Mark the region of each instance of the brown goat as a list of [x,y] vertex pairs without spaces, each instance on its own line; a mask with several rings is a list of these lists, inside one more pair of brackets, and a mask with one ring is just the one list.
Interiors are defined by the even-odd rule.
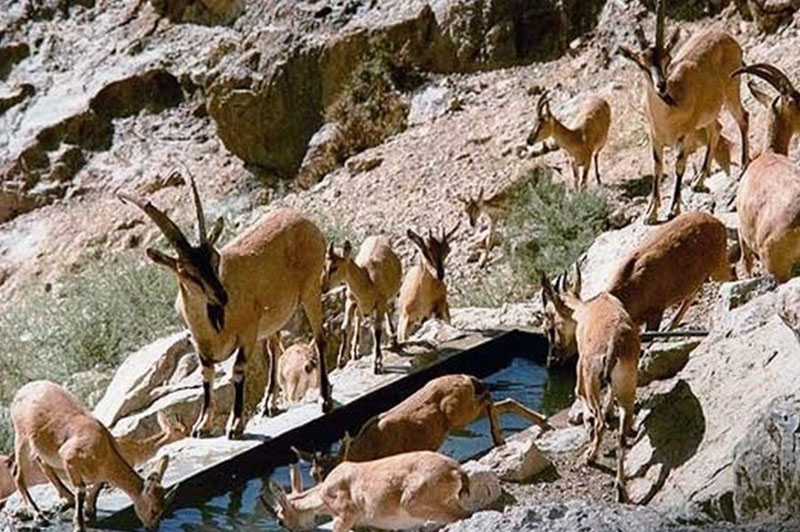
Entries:
[[704,183],[710,172],[711,157],[715,152],[718,139],[712,124],[717,120],[723,106],[731,113],[739,126],[742,146],[741,167],[745,169],[749,159],[748,136],[749,117],[741,103],[739,80],[731,75],[742,66],[742,50],[736,39],[727,33],[716,29],[708,29],[696,32],[672,58],[672,49],[678,43],[679,31],[675,30],[666,43],[664,37],[665,15],[665,0],[658,1],[655,45],[650,48],[641,30],[636,32],[643,49],[637,53],[625,47],[618,48],[621,54],[635,63],[643,71],[645,82],[644,106],[649,124],[651,145],[654,163],[654,178],[651,200],[645,216],[645,223],[656,223],[660,206],[660,184],[663,174],[663,149],[667,146],[678,146],[675,187],[670,210],[670,218],[680,213],[681,184],[688,154],[685,145],[686,137],[706,128],[709,134],[703,166],[694,186],[695,190],[706,190]]
[[400,342],[406,341],[412,326],[431,317],[435,317],[448,323],[450,322],[450,314],[447,299],[447,290],[444,280],[444,262],[450,251],[449,241],[459,227],[460,221],[449,231],[441,230],[441,237],[435,237],[430,229],[425,240],[411,229],[407,230],[407,236],[417,247],[420,253],[418,263],[410,268],[403,279],[398,299],[399,320],[397,335]]
[[[622,261],[608,284],[607,291],[621,301],[635,323],[646,324],[648,331],[659,328],[665,310],[676,303],[681,302],[680,307],[667,328],[672,329],[678,324],[706,280],[725,281],[733,278],[731,268],[727,261],[726,229],[722,223],[710,214],[699,212],[694,212],[681,215],[648,233]],[[553,313],[552,304],[545,300],[546,329],[550,342],[548,361],[555,364],[566,362],[577,353],[574,326],[558,320],[558,313]],[[570,290],[576,298],[580,296],[580,281]]]
[[[575,189],[587,186],[589,172],[593,161],[597,185],[601,184],[598,161],[598,156],[606,142],[611,120],[611,108],[607,101],[599,97],[591,96],[585,99],[575,119],[574,127],[567,127],[552,114],[546,92],[540,98],[536,106],[537,123],[527,139],[527,145],[533,145],[552,136],[558,145],[570,154]],[[579,176],[579,167],[582,172]]]
[[493,441],[496,446],[504,443],[498,416],[509,412],[518,415],[540,426],[546,430],[551,428],[543,415],[533,411],[512,399],[505,399],[496,403],[492,402],[489,390],[480,380],[469,375],[459,374],[439,377],[430,381],[422,388],[391,409],[372,418],[363,425],[359,433],[352,439],[346,436],[341,443],[338,454],[307,453],[295,449],[298,457],[312,463],[312,473],[317,481],[323,479],[334,466],[343,461],[363,462],[410,451],[438,450],[451,431],[461,429],[484,415],[488,416]]
[[766,139],[766,150],[752,162],[740,182],[736,203],[739,220],[739,239],[742,252],[742,265],[746,274],[751,275],[754,256],[760,258],[764,268],[780,282],[784,282],[791,278],[793,268],[800,259],[800,168],[788,156],[788,149],[794,134],[800,131],[800,95],[786,75],[776,67],[766,64],[756,64],[744,68],[738,73],[747,73],[766,79],[779,93],[773,98],[751,83],[749,87],[757,100],[769,110],[769,121]]
[[318,367],[313,344],[303,343],[296,343],[284,351],[280,358],[278,374],[282,391],[286,400],[296,402],[304,398],[308,390],[316,387],[318,381],[317,377]]
[[577,367],[576,396],[581,399],[585,410],[584,421],[590,441],[585,457],[587,463],[593,462],[597,456],[605,428],[605,419],[601,396],[602,386],[611,384],[611,396],[618,404],[620,424],[618,433],[616,484],[618,501],[622,502],[628,500],[625,485],[624,463],[626,444],[626,436],[631,429],[633,419],[640,344],[638,328],[620,301],[611,294],[604,292],[585,303],[571,293],[560,294],[553,289],[545,275],[541,279],[544,296],[563,320],[572,321],[579,355]]

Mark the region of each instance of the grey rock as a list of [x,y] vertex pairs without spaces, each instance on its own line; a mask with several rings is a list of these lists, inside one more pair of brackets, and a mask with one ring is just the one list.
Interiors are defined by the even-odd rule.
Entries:
[[552,430],[545,433],[536,440],[536,444],[540,451],[547,453],[560,453],[573,452],[579,449],[586,444],[588,440],[585,429],[582,427],[572,427]]
[[480,458],[479,462],[487,466],[496,473],[501,480],[521,483],[529,481],[553,465],[550,460],[541,453],[536,444],[533,437],[527,438],[511,439],[504,444],[496,447]]
[[444,86],[436,85],[432,85],[423,89],[412,98],[407,120],[410,126],[430,122],[446,114],[451,109],[455,99],[452,89]]
[[700,344],[700,340],[690,340],[674,342],[659,342],[648,346],[639,359],[638,376],[637,385],[642,386],[656,380],[662,380],[670,378],[678,374],[688,361],[691,352]]
[[542,320],[540,298],[535,298],[532,303],[518,303],[506,304],[499,308],[466,307],[451,309],[452,324],[456,327],[463,330],[498,330],[518,328],[536,328],[541,326]]
[[800,515],[800,395],[775,398],[749,428],[748,434],[734,448],[733,468],[734,482],[733,503],[737,520],[748,522],[765,518],[788,517]]
[[462,465],[463,470],[466,472],[469,478],[469,495],[461,502],[468,511],[478,511],[488,508],[498,500],[502,494],[502,488],[497,474],[489,467],[479,462],[471,461]]
[[715,303],[712,322],[716,323],[725,320],[727,315],[733,310],[740,307],[746,303],[759,296],[775,289],[777,285],[776,281],[770,276],[762,276],[737,281],[724,283],[720,285],[716,303]]

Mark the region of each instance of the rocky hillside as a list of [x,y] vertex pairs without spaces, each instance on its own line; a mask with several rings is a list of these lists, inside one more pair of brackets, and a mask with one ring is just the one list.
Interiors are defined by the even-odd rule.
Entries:
[[[454,325],[467,330],[538,324],[533,267],[555,270],[571,263],[588,248],[583,295],[593,295],[603,286],[618,257],[647,231],[636,220],[644,209],[652,171],[645,118],[639,101],[638,70],[615,53],[620,44],[636,45],[635,27],[653,28],[651,0],[0,0],[0,311],[0,425],[6,426],[4,405],[22,381],[46,377],[64,381],[92,404],[102,395],[120,361],[137,348],[180,328],[171,306],[175,290],[170,278],[144,261],[143,247],[164,242],[139,213],[114,198],[120,189],[144,194],[188,229],[195,220],[185,173],[196,176],[208,217],[225,217],[224,241],[274,206],[293,206],[307,212],[336,244],[378,233],[390,236],[406,267],[416,252],[405,236],[406,229],[451,228],[461,221],[446,268],[451,301],[454,310]],[[797,367],[791,309],[775,313],[772,305],[794,299],[794,283],[776,291],[771,283],[743,296],[740,287],[708,285],[685,319],[687,327],[712,329],[712,336],[697,347],[667,348],[642,371],[652,381],[639,404],[647,436],[638,440],[629,460],[638,473],[639,502],[654,502],[656,513],[614,509],[600,517],[610,501],[570,486],[562,493],[581,500],[560,507],[547,487],[515,492],[523,503],[547,505],[552,530],[570,529],[585,516],[594,523],[640,522],[678,531],[682,519],[763,521],[769,510],[796,511],[796,475],[790,470],[770,487],[759,488],[770,465],[798,459],[788,448],[792,435],[780,412],[796,412],[797,389],[790,379]],[[668,24],[681,26],[683,38],[705,27],[725,28],[742,44],[746,62],[772,61],[800,84],[800,4],[759,0],[671,0]],[[600,95],[611,103],[612,123],[608,143],[599,158],[603,189],[567,195],[559,183],[572,181],[566,154],[525,143],[535,121],[535,99],[547,90],[556,116],[572,117],[587,94]],[[520,186],[524,189],[485,267],[478,266],[476,244],[480,234],[468,226],[458,198],[484,188],[487,194]],[[736,217],[730,210],[736,180],[715,169],[710,194],[684,194],[684,208],[713,211],[727,223],[734,246]],[[454,529],[480,530],[503,523],[526,530],[546,515],[523,507],[480,515]],[[743,89],[757,151],[765,129],[763,108]],[[724,134],[734,141],[733,161],[738,161],[738,135],[730,116],[723,116]],[[665,406],[675,404],[686,417],[670,418]],[[672,427],[686,422],[690,430],[676,436]],[[758,448],[764,437],[777,444],[775,449]],[[550,174],[554,183],[526,185]],[[656,512],[689,508],[677,517]],[[581,470],[558,485],[591,473]],[[734,314],[730,310],[765,292]],[[9,443],[0,427],[0,450]],[[667,201],[673,179],[663,184]],[[770,376],[766,387],[756,372]]]

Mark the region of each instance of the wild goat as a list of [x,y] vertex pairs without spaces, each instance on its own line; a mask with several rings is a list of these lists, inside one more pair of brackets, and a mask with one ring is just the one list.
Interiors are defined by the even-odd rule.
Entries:
[[[575,190],[587,186],[589,172],[593,161],[597,184],[601,185],[598,161],[598,155],[606,143],[611,119],[611,108],[607,101],[599,97],[591,96],[584,101],[575,120],[575,125],[571,128],[566,126],[556,118],[550,109],[546,91],[539,99],[536,106],[537,122],[527,139],[527,145],[533,145],[552,136],[560,147],[568,152],[572,159],[571,163]],[[579,178],[578,167],[583,168]]]
[[584,422],[591,442],[585,456],[586,463],[592,463],[597,457],[605,427],[605,419],[601,396],[601,388],[610,383],[612,397],[618,404],[620,424],[618,433],[616,482],[617,496],[620,502],[628,500],[625,486],[624,463],[627,433],[632,429],[640,343],[638,328],[619,300],[605,291],[589,301],[583,302],[573,293],[560,294],[553,289],[546,276],[541,275],[543,296],[560,321],[570,322],[576,333],[578,354],[577,377],[575,393],[581,400],[585,409]]
[[318,367],[313,345],[305,343],[296,343],[284,351],[280,358],[279,371],[280,386],[286,399],[292,402],[302,401],[308,390],[316,387]]
[[[134,467],[141,465],[153,457],[160,448],[188,436],[188,430],[180,420],[159,410],[157,417],[160,431],[148,437],[142,438],[137,438],[126,436],[116,438],[117,446],[123,458]],[[8,497],[16,491],[12,470],[15,461],[14,455],[0,457],[0,509]],[[27,486],[43,484],[49,481],[43,471],[35,461],[27,461],[26,470],[23,472]],[[104,484],[94,484],[88,492],[85,505],[85,515],[91,519],[95,517],[96,511],[96,500]]]
[[17,392],[11,404],[10,413],[15,433],[15,462],[14,473],[16,486],[25,502],[38,519],[42,515],[28,491],[26,473],[33,469],[32,460],[36,461],[47,478],[60,493],[70,501],[73,495],[60,479],[65,477],[75,489],[74,530],[81,531],[85,530],[84,507],[87,487],[104,483],[112,484],[127,494],[133,502],[135,512],[147,529],[155,528],[169,505],[174,491],[166,493],[160,484],[168,463],[168,456],[162,457],[146,479],[141,478],[122,455],[114,437],[80,402],[75,396],[56,384],[45,381],[37,381],[25,385]]
[[774,99],[751,82],[749,86],[756,99],[769,110],[769,121],[764,152],[753,161],[745,173],[740,183],[736,202],[739,221],[739,239],[742,252],[742,264],[747,275],[751,274],[754,254],[760,259],[765,269],[781,283],[791,278],[794,265],[800,260],[800,169],[788,156],[788,149],[794,134],[800,131],[800,95],[786,75],[776,67],[766,64],[754,64],[738,70],[737,74],[747,73],[765,79],[779,92]]
[[709,128],[713,128],[711,135],[716,136],[718,140],[715,148],[712,154],[712,158],[729,177],[731,173],[731,157],[732,143],[726,136],[721,133],[722,129],[722,125],[717,119],[714,124],[706,128],[691,133],[686,136],[684,140],[684,147],[687,157],[690,156],[702,147],[707,146],[709,139]]
[[[648,233],[621,262],[608,284],[607,292],[619,299],[636,325],[646,324],[648,331],[659,328],[665,310],[676,303],[682,302],[667,328],[672,329],[678,324],[705,281],[710,277],[716,281],[726,281],[732,278],[731,268],[727,261],[726,229],[722,223],[711,215],[699,211],[681,215]],[[544,299],[546,322],[545,327],[549,340],[548,362],[552,364],[562,363],[574,357],[577,351],[574,322],[562,320],[552,307],[552,300]],[[579,276],[568,289],[574,297],[579,297],[581,288]]]
[[[257,338],[275,335],[289,320],[298,306],[302,306],[311,325],[317,350],[322,407],[325,413],[332,408],[331,394],[324,362],[325,345],[320,281],[325,263],[325,239],[320,230],[309,220],[296,211],[285,209],[273,209],[219,251],[214,246],[222,231],[222,217],[207,234],[202,205],[193,176],[189,174],[198,222],[199,246],[192,246],[174,222],[150,202],[130,194],[118,194],[120,198],[137,206],[155,223],[177,253],[177,257],[171,257],[151,247],[146,250],[148,258],[175,273],[179,288],[176,305],[192,335],[203,370],[203,402],[200,417],[192,428],[192,435],[197,438],[208,432],[213,422],[212,394],[215,364],[226,360],[235,352],[233,373],[234,401],[227,428],[228,438],[240,437],[244,427],[245,368],[249,357],[255,357]],[[264,390],[250,389],[247,393],[258,397]],[[272,368],[276,367],[274,358],[269,362]]]
[[731,77],[731,73],[742,66],[742,50],[735,38],[725,32],[714,29],[701,30],[684,43],[673,59],[672,50],[678,42],[680,32],[676,29],[665,43],[664,37],[665,15],[665,1],[658,0],[655,46],[650,47],[640,28],[636,33],[643,51],[636,53],[623,46],[618,49],[622,55],[636,64],[644,74],[645,82],[644,107],[649,124],[651,145],[654,162],[654,176],[651,200],[645,216],[645,223],[656,223],[660,206],[660,184],[663,173],[663,150],[665,146],[678,146],[675,187],[670,210],[670,218],[680,214],[681,185],[687,157],[686,138],[705,128],[708,134],[707,147],[702,169],[694,186],[694,190],[706,190],[704,183],[710,172],[711,157],[715,152],[719,131],[711,126],[717,120],[723,105],[733,116],[739,126],[742,144],[741,167],[746,168],[748,161],[748,115],[741,103],[739,80]]
[[510,192],[508,188],[497,192],[488,198],[484,198],[484,188],[482,185],[477,196],[457,197],[458,201],[462,203],[464,211],[468,217],[470,225],[474,230],[482,214],[488,219],[489,224],[487,233],[483,240],[482,250],[479,265],[481,267],[485,266],[489,255],[496,242],[495,235],[496,227],[499,221],[506,218],[509,212],[509,198]]
[[302,480],[295,464],[290,469],[292,492],[287,495],[280,486],[270,482],[270,496],[263,498],[266,507],[272,510],[282,526],[294,532],[315,529],[315,517],[319,515],[333,516],[332,532],[346,532],[358,527],[369,527],[392,530],[398,530],[420,526],[430,521],[447,523],[466,518],[471,514],[464,507],[464,500],[469,494],[469,479],[456,460],[434,452],[422,451],[402,454],[364,463],[345,462],[337,466],[323,482],[303,492]]
[[424,239],[409,228],[406,235],[417,247],[420,253],[419,262],[407,271],[400,289],[398,301],[399,312],[398,341],[402,342],[407,340],[410,327],[433,316],[448,323],[450,322],[450,314],[447,299],[447,290],[444,280],[444,262],[450,251],[449,241],[459,227],[460,221],[449,231],[441,230],[441,237],[435,237],[432,231],[428,230],[428,236]]
[[430,381],[422,388],[391,409],[370,419],[352,440],[347,436],[342,440],[337,455],[326,455],[295,450],[299,458],[312,463],[312,473],[318,482],[325,478],[332,468],[343,461],[363,462],[411,451],[437,451],[451,431],[462,429],[483,415],[488,416],[493,441],[495,445],[502,445],[504,441],[499,422],[499,414],[513,413],[525,418],[547,430],[551,428],[544,416],[527,408],[513,399],[505,399],[493,404],[488,388],[479,380],[472,376],[460,374],[443,376]]
[[373,315],[373,331],[374,374],[380,374],[383,370],[381,347],[383,322],[386,321],[392,339],[397,340],[391,319],[391,311],[401,283],[402,275],[402,266],[400,260],[392,249],[388,238],[381,236],[370,236],[363,242],[354,260],[351,255],[351,245],[348,240],[344,244],[341,255],[337,254],[332,243],[328,249],[325,270],[324,288],[336,286],[342,283],[347,285],[345,316],[343,327],[343,337],[338,356],[338,367],[343,368],[348,360],[351,338],[353,349],[352,359],[358,358],[358,353],[361,316]]

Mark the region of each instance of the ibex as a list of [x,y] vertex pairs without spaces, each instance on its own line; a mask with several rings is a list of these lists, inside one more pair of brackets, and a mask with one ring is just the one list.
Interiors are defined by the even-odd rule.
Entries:
[[495,233],[498,222],[508,216],[510,208],[509,201],[510,189],[505,189],[497,192],[487,198],[484,197],[484,189],[482,185],[477,196],[457,197],[458,201],[462,203],[464,211],[467,214],[470,226],[474,229],[482,215],[488,219],[488,230],[483,242],[481,256],[479,263],[480,268],[486,265],[489,255],[496,242]]
[[[539,99],[536,106],[537,122],[527,139],[527,145],[533,145],[552,136],[560,148],[565,150],[570,154],[575,189],[587,186],[589,172],[593,161],[597,185],[601,184],[598,161],[598,155],[606,143],[611,120],[611,108],[607,101],[599,97],[591,96],[584,101],[577,116],[573,127],[567,127],[554,116],[550,109],[546,91]],[[582,171],[579,177],[579,167]]]
[[[707,146],[709,141],[709,135],[715,136],[718,139],[714,150],[712,154],[712,158],[725,173],[729,176],[731,175],[731,157],[732,143],[726,136],[721,133],[722,129],[722,125],[718,120],[708,127],[691,133],[686,136],[684,140],[684,149],[688,157],[701,148]],[[709,134],[710,127],[714,130]]]
[[670,218],[680,214],[681,185],[687,157],[686,138],[699,130],[706,129],[708,136],[707,148],[702,169],[694,186],[695,190],[706,190],[704,183],[710,172],[711,157],[715,151],[718,138],[717,130],[712,125],[717,120],[723,105],[732,114],[740,129],[742,147],[741,154],[741,168],[746,168],[748,161],[748,115],[741,103],[739,80],[730,75],[743,65],[741,47],[731,34],[715,29],[707,29],[694,34],[672,58],[672,50],[678,42],[679,31],[675,30],[666,42],[664,37],[665,15],[665,1],[659,0],[657,10],[656,37],[654,46],[650,48],[640,28],[636,33],[643,49],[638,54],[625,47],[618,48],[621,54],[635,63],[644,74],[645,82],[644,109],[649,123],[651,145],[654,163],[654,176],[651,200],[645,216],[645,223],[656,223],[660,206],[660,184],[663,173],[663,150],[665,146],[677,146],[676,179],[670,212]]
[[[648,331],[659,328],[665,310],[676,303],[682,302],[667,328],[672,329],[679,323],[705,281],[710,278],[716,281],[726,281],[732,279],[732,272],[727,260],[727,247],[726,230],[723,224],[713,216],[703,212],[694,212],[681,215],[650,232],[623,259],[608,284],[607,292],[619,299],[636,324],[646,324]],[[549,340],[548,362],[552,364],[562,363],[574,357],[577,352],[574,322],[566,321],[553,309],[551,300],[544,298],[546,322],[545,327]],[[576,298],[580,295],[580,278],[578,277],[567,290]]]
[[308,390],[316,387],[318,379],[318,362],[314,350],[314,346],[306,343],[296,343],[285,350],[280,358],[278,376],[279,374],[280,386],[286,400],[293,402],[301,401],[305,396]]
[[406,341],[409,334],[409,328],[431,317],[435,317],[448,323],[450,322],[450,314],[447,299],[447,290],[444,280],[444,262],[450,251],[449,241],[459,227],[460,221],[449,232],[442,228],[440,237],[434,236],[432,231],[428,230],[428,236],[424,239],[409,228],[406,235],[417,247],[420,253],[418,263],[408,270],[401,286],[398,300],[399,318],[397,337],[400,342]]
[[358,527],[370,527],[391,530],[398,530],[416,527],[428,522],[449,523],[468,517],[471,513],[464,508],[465,499],[469,496],[469,479],[456,460],[434,452],[422,451],[402,454],[364,463],[345,462],[337,466],[324,481],[303,492],[302,481],[295,463],[290,468],[292,491],[288,496],[279,485],[270,482],[270,496],[262,497],[266,507],[272,510],[282,526],[292,531],[314,530],[316,515],[333,516],[332,532],[346,532]]
[[353,358],[358,358],[358,353],[361,316],[373,315],[373,335],[374,373],[379,374],[383,372],[383,367],[381,347],[383,322],[386,320],[392,340],[397,338],[391,322],[391,311],[401,283],[402,275],[402,266],[400,260],[392,249],[388,238],[381,236],[370,236],[363,242],[355,259],[351,255],[351,245],[349,241],[345,241],[341,255],[337,254],[331,242],[327,254],[324,285],[332,287],[343,283],[347,286],[345,316],[343,327],[343,337],[338,356],[338,365],[341,369],[347,363],[351,339],[353,343]]
[[800,260],[800,169],[788,156],[788,149],[794,134],[800,131],[800,95],[786,75],[776,67],[766,64],[754,64],[739,70],[736,74],[747,73],[765,79],[778,91],[778,95],[773,98],[753,84],[749,84],[752,93],[769,111],[769,120],[764,152],[753,161],[740,182],[736,203],[739,220],[739,239],[742,252],[742,264],[747,275],[751,274],[754,255],[760,259],[765,269],[781,283],[791,278],[794,265]]
[[25,473],[33,469],[31,461],[35,460],[53,486],[69,500],[73,495],[60,479],[65,477],[75,490],[74,530],[85,531],[84,505],[87,487],[104,483],[116,486],[132,499],[135,512],[147,529],[156,527],[172,498],[174,490],[166,494],[160,483],[168,464],[168,456],[161,458],[146,479],[141,478],[122,455],[114,437],[80,402],[75,396],[56,384],[45,381],[37,381],[25,385],[17,392],[11,404],[10,412],[15,434],[15,463],[14,472],[16,486],[25,502],[38,519],[42,515],[28,491]]
[[[134,467],[141,465],[156,455],[157,451],[164,446],[188,436],[188,430],[178,419],[159,410],[157,417],[160,431],[148,437],[142,438],[137,438],[126,436],[116,438],[117,446],[123,458]],[[12,470],[15,461],[14,456],[0,456],[0,508],[10,495],[16,491]],[[26,468],[23,472],[27,486],[43,484],[49,481],[36,461],[28,461]],[[96,511],[96,500],[104,484],[94,484],[88,492],[85,505],[85,515],[91,519],[95,517]],[[62,494],[68,499],[72,496],[71,492],[69,496]]]
[[[198,223],[199,246],[193,246],[170,218],[150,202],[130,194],[117,194],[121,199],[137,206],[156,224],[176,252],[176,258],[151,248],[146,249],[148,257],[157,264],[166,267],[175,274],[179,288],[176,305],[192,335],[202,367],[203,401],[200,417],[192,428],[192,436],[199,437],[208,432],[213,422],[212,394],[215,364],[226,360],[235,353],[233,373],[234,400],[227,428],[228,438],[240,437],[244,427],[245,369],[248,357],[256,356],[257,338],[273,336],[289,321],[298,305],[302,307],[311,325],[319,359],[319,382],[323,412],[332,409],[331,393],[324,361],[325,344],[320,281],[325,263],[325,238],[316,225],[296,211],[285,209],[274,209],[218,251],[214,246],[222,231],[222,217],[207,234],[202,205],[193,176],[189,174]],[[248,393],[259,396],[263,390],[251,389]],[[273,358],[269,367],[277,367]]]
[[617,497],[620,502],[628,500],[625,486],[624,463],[627,433],[632,429],[640,343],[638,328],[619,300],[606,291],[585,303],[571,293],[560,294],[554,290],[546,276],[541,275],[543,296],[560,320],[570,322],[575,331],[578,351],[577,377],[575,393],[581,400],[585,408],[584,423],[588,431],[590,442],[585,457],[587,463],[593,462],[597,457],[605,427],[605,419],[601,396],[601,387],[610,384],[612,397],[618,405],[620,424],[618,434],[616,482]]
[[340,444],[338,455],[325,455],[318,452],[313,454],[295,449],[298,457],[311,463],[313,475],[318,482],[325,478],[332,468],[343,461],[363,462],[411,451],[437,451],[450,432],[462,429],[483,415],[488,416],[493,443],[500,446],[504,441],[499,422],[499,415],[506,413],[516,414],[540,426],[545,430],[552,428],[544,416],[509,398],[498,402],[492,402],[489,390],[481,381],[469,375],[460,374],[440,377],[430,381],[422,388],[391,409],[372,418],[364,424],[359,433],[352,440],[347,435]]

